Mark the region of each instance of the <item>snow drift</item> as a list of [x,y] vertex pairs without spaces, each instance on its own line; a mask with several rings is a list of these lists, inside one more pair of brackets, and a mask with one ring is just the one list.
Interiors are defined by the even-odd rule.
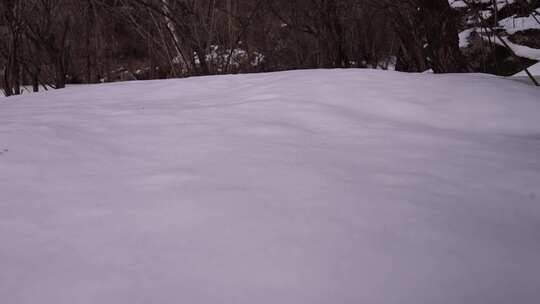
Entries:
[[469,303],[533,303],[540,298],[540,90],[530,86],[487,75],[431,75],[359,70],[306,71],[78,86],[59,91],[0,100],[0,302],[14,304],[109,303]]

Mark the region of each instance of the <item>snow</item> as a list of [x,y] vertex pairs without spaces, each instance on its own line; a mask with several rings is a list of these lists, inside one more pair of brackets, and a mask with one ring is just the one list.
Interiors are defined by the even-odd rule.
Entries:
[[210,303],[531,303],[540,298],[540,96],[537,88],[494,76],[413,74],[367,70],[320,70],[77,86],[54,92],[0,99],[0,300],[9,304]]
[[[533,60],[540,60],[540,49],[532,48],[522,45],[516,44],[512,42],[506,37],[501,37],[517,56],[524,58],[527,58]],[[492,42],[504,47],[506,47],[499,39],[491,35],[487,35],[481,34],[480,37],[482,37],[484,40]]]
[[467,7],[466,3],[460,0],[449,0],[449,5],[450,3],[451,7],[458,8],[465,8]]
[[[510,34],[514,34],[520,31],[531,29],[540,29],[540,17],[533,14],[529,15],[530,16],[520,17],[514,16],[504,19],[499,22],[500,26],[505,29],[506,32]],[[540,14],[540,9],[536,10],[536,14]]]
[[[449,0],[449,4],[454,8],[467,8],[468,6],[464,1],[460,0]],[[498,0],[496,1],[497,5],[497,9],[499,10],[505,7],[506,6],[511,4],[515,2],[515,0]],[[493,3],[493,0],[476,0],[470,2],[479,3],[489,4]]]
[[[528,71],[534,76],[540,76],[540,63],[537,63],[528,68]],[[522,71],[518,73],[513,76],[518,76],[526,77],[527,75],[525,71]]]
[[[505,34],[511,35],[521,31],[532,29],[540,29],[540,25],[538,17],[532,14],[528,16],[519,17],[515,15],[499,21],[498,26],[505,31]],[[466,48],[471,45],[470,36],[475,32],[479,34],[484,39],[502,46],[505,46],[501,42],[490,33],[484,33],[475,26],[466,29],[459,33],[459,44],[460,48]],[[513,43],[506,37],[502,37],[518,56],[534,60],[540,60],[540,49],[537,49],[526,46]],[[451,1],[450,4],[457,9],[468,6],[462,1]],[[502,9],[506,5],[513,3],[513,1],[502,0],[497,2],[498,9]],[[490,9],[486,11],[482,11],[484,19],[491,16],[492,12]],[[491,3],[491,0],[487,0],[483,3]],[[477,22],[471,20],[471,24]],[[539,10],[535,11],[538,15]]]
[[[533,83],[530,78],[525,71],[522,71],[512,76],[510,79],[520,81],[527,84],[532,85]],[[531,74],[537,81],[538,82],[540,82],[540,62],[529,67],[528,66],[528,70]]]
[[[540,60],[540,49],[531,48],[526,46],[512,43],[509,39],[505,37],[501,37],[510,47],[514,52],[517,55],[521,57],[530,59],[535,60]],[[494,39],[494,42],[500,45],[503,45],[498,39]]]
[[[262,64],[264,60],[264,55],[255,51],[250,53],[247,51],[239,48],[231,49],[220,48],[220,45],[211,45],[208,52],[205,57],[207,62],[212,64],[216,66],[217,70],[220,72],[224,71],[229,65],[237,68],[243,63],[248,63],[252,66],[256,67]],[[201,62],[196,53],[194,53],[194,58],[195,63],[200,65]],[[181,57],[174,58],[175,63],[179,63],[183,61]]]
[[477,29],[475,28],[469,28],[471,29],[467,29],[459,33],[459,47],[462,48],[466,48],[470,46],[471,44],[471,42],[469,40],[472,33],[477,31]]

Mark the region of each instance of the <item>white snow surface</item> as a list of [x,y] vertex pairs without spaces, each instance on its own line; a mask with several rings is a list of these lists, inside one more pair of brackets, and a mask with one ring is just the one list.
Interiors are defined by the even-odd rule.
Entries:
[[[449,0],[449,3],[452,7],[457,8],[467,8],[468,6],[464,1],[460,0]],[[496,0],[495,3],[497,4],[497,8],[500,9],[504,8],[506,6],[515,2],[515,0]],[[480,3],[489,3],[493,5],[492,3],[495,2],[492,0],[476,0],[471,2]]]
[[228,303],[251,304],[358,303],[537,303],[540,291],[540,91],[534,87],[492,76],[413,74],[367,70],[320,70],[79,86],[42,94],[0,99],[0,302],[9,304]]
[[476,31],[476,28],[469,28],[471,29],[467,29],[459,33],[458,38],[459,36],[459,47],[461,48],[465,48],[469,46],[470,46],[471,43],[470,43],[469,39],[472,33]]
[[[536,63],[528,68],[528,71],[534,76],[540,76],[540,63]],[[518,73],[513,76],[520,76],[527,77],[527,73],[524,71],[522,71]]]
[[522,17],[513,16],[502,20],[499,22],[501,27],[503,27],[507,33],[512,34],[517,32],[526,30],[531,29],[540,29],[540,22],[539,24],[540,17],[536,15],[540,14],[540,9],[535,10],[535,15],[532,14],[528,16]]

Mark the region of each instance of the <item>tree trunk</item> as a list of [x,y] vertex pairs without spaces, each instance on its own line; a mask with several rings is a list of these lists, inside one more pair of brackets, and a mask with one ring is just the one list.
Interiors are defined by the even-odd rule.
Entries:
[[31,76],[32,78],[32,84],[33,92],[39,92],[39,78],[38,73],[36,73]]
[[64,62],[64,58],[61,54],[60,56],[58,56],[55,69],[56,69],[55,74],[56,72],[55,83],[55,89],[60,89],[65,88],[66,82],[67,80],[66,75],[66,71]]
[[8,62],[8,66],[5,67],[4,70],[3,84],[4,94],[7,98],[8,97],[13,95],[12,87],[9,78],[10,73],[9,68],[9,64]]

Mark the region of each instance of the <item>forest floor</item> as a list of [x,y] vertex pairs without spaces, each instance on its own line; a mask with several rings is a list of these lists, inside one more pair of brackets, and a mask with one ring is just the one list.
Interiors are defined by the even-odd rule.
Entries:
[[493,76],[412,74],[366,70],[319,70],[76,86],[64,90],[0,99],[0,302],[13,304],[204,303],[270,304],[335,303],[531,303],[540,296],[540,91],[535,87]]

